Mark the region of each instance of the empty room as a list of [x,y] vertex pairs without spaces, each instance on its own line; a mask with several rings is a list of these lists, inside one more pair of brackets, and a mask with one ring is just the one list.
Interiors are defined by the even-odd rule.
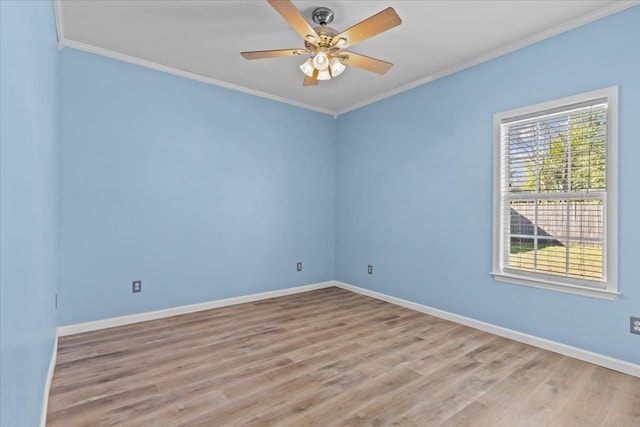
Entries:
[[0,427],[71,426],[640,426],[640,249],[640,2],[609,0],[312,1],[305,0],[0,0]]

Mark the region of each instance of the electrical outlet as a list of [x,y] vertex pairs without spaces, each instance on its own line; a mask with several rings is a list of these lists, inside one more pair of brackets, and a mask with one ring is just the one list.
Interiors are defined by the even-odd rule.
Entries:
[[132,291],[133,293],[137,293],[141,292],[142,288],[142,282],[141,280],[137,280],[132,282]]
[[297,271],[302,271],[302,262],[298,262],[296,266]]
[[639,334],[640,336],[640,317],[635,317],[631,316],[630,319],[630,332],[633,334]]
[[373,267],[372,265],[368,265],[367,271],[369,275],[372,275],[373,273]]

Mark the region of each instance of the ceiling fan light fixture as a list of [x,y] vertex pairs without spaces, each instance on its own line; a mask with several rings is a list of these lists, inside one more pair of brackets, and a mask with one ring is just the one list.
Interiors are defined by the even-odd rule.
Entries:
[[306,75],[310,77],[313,77],[314,67],[312,58],[308,58],[304,63],[300,65],[300,68],[302,72]]
[[328,69],[330,60],[328,55],[326,51],[326,49],[319,49],[317,53],[313,59],[313,66],[319,71],[323,71]]
[[324,70],[318,70],[317,80],[330,80],[331,78],[331,74],[329,70],[330,69],[325,68]]
[[331,72],[331,76],[335,77],[339,76],[345,69],[345,65],[341,63],[337,57],[333,56],[330,61],[330,65],[329,65]]
[[333,11],[326,7],[314,8],[312,18],[319,27],[313,28],[305,17],[293,4],[291,0],[268,0],[269,4],[275,9],[304,40],[304,49],[285,49],[241,52],[242,56],[247,60],[304,55],[311,55],[299,67],[306,77],[303,81],[303,86],[316,86],[319,80],[329,80],[343,73],[347,65],[384,75],[394,64],[363,55],[342,51],[342,49],[354,45],[399,25],[403,22],[393,8],[389,7],[350,27],[344,31],[340,32],[328,26],[333,20]]

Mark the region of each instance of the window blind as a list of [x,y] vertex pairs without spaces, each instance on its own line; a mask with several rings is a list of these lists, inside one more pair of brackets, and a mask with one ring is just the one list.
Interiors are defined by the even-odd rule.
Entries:
[[601,287],[606,280],[606,250],[607,158],[607,98],[602,98],[580,103],[501,120],[502,166],[501,189],[503,270],[525,274],[561,277],[582,285]]

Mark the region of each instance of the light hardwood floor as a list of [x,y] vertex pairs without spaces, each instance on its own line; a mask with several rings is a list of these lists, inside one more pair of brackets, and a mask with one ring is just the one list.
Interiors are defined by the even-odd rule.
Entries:
[[60,338],[57,361],[50,395],[47,426],[157,426],[279,425],[288,426],[327,425],[490,426],[640,426],[640,379],[336,288],[331,288]]

